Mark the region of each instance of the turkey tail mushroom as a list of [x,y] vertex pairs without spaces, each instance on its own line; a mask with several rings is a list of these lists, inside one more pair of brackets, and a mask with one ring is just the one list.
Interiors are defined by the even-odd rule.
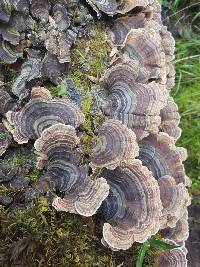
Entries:
[[167,102],[167,105],[162,109],[160,113],[161,119],[161,123],[160,127],[161,131],[162,131],[168,134],[176,140],[180,138],[181,134],[181,130],[178,126],[180,122],[180,115],[178,112],[178,107],[176,103],[174,101],[172,97],[170,97]]
[[160,193],[157,181],[147,169],[146,167],[142,166],[141,162],[136,159],[132,165],[125,165],[122,167],[117,167],[114,171],[105,169],[99,174],[106,179],[110,187],[110,192],[108,196],[102,204],[98,215],[106,221],[103,227],[103,237],[105,242],[113,249],[121,249],[125,250],[131,247],[134,242],[143,242],[149,238],[152,235],[157,233],[160,227],[159,220],[161,214],[162,206],[160,198]]
[[99,11],[106,13],[108,15],[113,16],[117,14],[125,14],[137,7],[145,7],[152,3],[155,0],[123,0],[119,1],[115,0],[87,0],[87,1],[93,8],[97,13],[100,17],[100,13]]
[[118,119],[130,129],[134,130],[138,140],[140,140],[149,135],[149,133],[154,133],[158,132],[158,128],[161,122],[159,114],[161,109],[166,105],[166,101],[168,98],[168,93],[165,87],[155,82],[151,82],[147,84],[136,82],[137,72],[138,71],[137,66],[134,70],[133,65],[122,64],[118,64],[108,70],[107,71],[103,79],[102,86],[107,90],[108,94],[108,105],[106,111],[110,117]]
[[[187,251],[186,251],[184,246],[168,250],[164,250],[161,252],[159,254],[157,261],[157,266],[160,267],[167,267],[171,266],[176,267],[187,267],[187,259],[186,257]],[[166,239],[166,241],[178,246],[176,243]]]
[[159,177],[158,182],[160,190],[160,194],[161,200],[163,207],[162,215],[160,219],[161,228],[172,227],[170,228],[175,227],[179,219],[181,219],[185,212],[187,208],[191,203],[190,197],[188,192],[184,184],[182,183],[176,184],[175,179],[172,177],[168,176],[164,176],[160,178]]
[[139,156],[138,158],[142,161],[143,165],[147,166],[150,171],[152,171],[153,175],[157,180],[163,176],[168,175],[174,178],[177,184],[182,183],[186,185],[188,179],[185,173],[183,162],[183,156],[179,149],[175,145],[174,140],[168,134],[164,133],[160,133],[158,134],[150,135],[142,140],[139,145],[140,150],[139,151]]
[[139,149],[138,145],[136,141],[136,137],[133,131],[129,129],[125,126],[118,120],[110,119],[105,122],[100,128],[99,131],[100,137],[96,145],[93,149],[91,160],[91,168],[101,168],[105,167],[109,169],[114,169],[119,166],[125,163],[129,163],[133,162],[135,158],[139,153]]
[[79,139],[76,135],[75,128],[69,125],[60,124],[56,124],[43,131],[41,137],[35,141],[35,148],[41,155],[38,162],[40,167],[46,165],[47,173],[41,178],[40,183],[43,187],[52,190],[57,190],[64,193],[64,198],[58,197],[54,198],[52,206],[58,210],[73,213],[78,213],[84,216],[91,216],[96,213],[102,202],[107,197],[109,190],[109,186],[104,178],[95,179],[88,176],[88,166],[81,166],[77,157],[75,148],[79,142]]
[[18,112],[13,112],[11,111],[7,112],[6,116],[9,122],[14,128],[12,132],[14,140],[20,144],[27,143],[29,139],[35,140],[40,136],[44,129],[52,125],[59,123],[70,125],[77,127],[84,122],[84,116],[82,112],[74,104],[69,101],[58,98],[53,99],[50,93],[47,89],[40,87],[36,87],[32,89],[32,97],[30,101]]

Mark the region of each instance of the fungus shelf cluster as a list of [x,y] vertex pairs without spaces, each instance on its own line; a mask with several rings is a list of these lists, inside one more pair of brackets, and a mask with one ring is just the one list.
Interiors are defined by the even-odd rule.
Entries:
[[[173,86],[175,73],[173,65],[174,53],[174,40],[171,34],[162,23],[160,6],[156,0],[101,0],[87,0],[87,4],[78,0],[41,1],[35,0],[0,0],[0,53],[3,70],[8,66],[17,68],[19,74],[14,80],[9,88],[4,74],[0,81],[0,112],[2,119],[0,126],[0,156],[4,157],[10,146],[17,143],[21,146],[28,142],[33,144],[37,158],[37,167],[42,173],[36,182],[28,183],[24,188],[24,198],[26,202],[42,193],[51,199],[52,205],[56,210],[79,214],[88,217],[94,215],[103,222],[102,244],[114,250],[127,250],[135,242],[142,243],[160,231],[163,238],[180,247],[159,253],[158,266],[174,266],[180,267],[187,266],[185,241],[188,237],[188,219],[187,208],[190,203],[190,198],[186,187],[190,185],[190,179],[186,176],[183,163],[188,155],[184,148],[176,147],[176,142],[182,132],[179,127],[180,117],[177,106],[170,94],[170,90]],[[76,41],[81,38],[90,38],[89,26],[94,16],[107,22],[106,40],[110,48],[109,62],[108,67],[100,79],[93,79],[96,83],[94,87],[95,97],[90,112],[99,112],[104,121],[99,125],[92,120],[94,135],[90,139],[91,153],[86,149],[82,139],[86,130],[83,126],[86,120],[81,106],[70,98],[53,97],[48,89],[41,86],[47,81],[59,85],[70,72],[70,54]],[[8,183],[6,176],[1,175],[0,182],[4,184]],[[2,174],[6,166],[0,165]]]

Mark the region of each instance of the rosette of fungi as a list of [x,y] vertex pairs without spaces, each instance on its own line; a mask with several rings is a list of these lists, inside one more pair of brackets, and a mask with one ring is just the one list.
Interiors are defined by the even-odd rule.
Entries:
[[50,93],[47,89],[40,87],[34,87],[31,92],[31,98],[29,102],[18,112],[8,111],[6,115],[8,122],[15,128],[11,131],[14,138],[14,140],[20,144],[27,143],[29,139],[35,140],[40,136],[44,129],[48,128],[52,125],[59,123],[70,125],[77,127],[84,122],[84,116],[80,109],[73,104],[72,102],[58,98],[53,99]]
[[168,98],[168,92],[163,85],[157,83],[153,81],[147,84],[136,82],[138,68],[133,69],[135,65],[122,64],[118,64],[113,67],[107,70],[103,79],[102,86],[107,90],[108,96],[108,103],[105,112],[112,118],[118,119],[129,128],[135,131],[138,141],[149,135],[149,133],[154,133],[158,132],[158,128],[161,122],[159,114],[161,109],[166,105],[166,101]]
[[133,131],[129,129],[125,126],[119,121],[114,119],[109,119],[102,125],[98,131],[100,135],[99,139],[92,152],[91,163],[91,168],[101,168],[105,167],[108,169],[115,169],[116,167],[126,163],[126,164],[131,163],[135,160],[135,157],[139,155],[139,149],[138,145],[136,141],[136,137]]
[[182,218],[187,208],[190,204],[190,199],[189,194],[184,184],[182,183],[176,184],[175,180],[173,177],[167,176],[163,176],[157,180],[159,185],[161,201],[163,206],[162,215],[160,219],[161,228],[172,227],[170,228],[175,227],[177,222]]
[[149,170],[153,173],[153,175],[157,180],[163,176],[168,175],[174,178],[177,184],[181,183],[186,184],[188,183],[188,178],[185,173],[183,162],[186,158],[186,151],[181,148],[176,147],[173,139],[168,134],[161,132],[162,133],[154,134],[150,135],[142,140],[139,144],[139,156],[138,158],[142,161],[143,165],[147,166]]
[[35,149],[42,155],[38,160],[38,167],[42,168],[46,167],[46,172],[40,180],[40,184],[44,191],[52,190],[63,194],[65,196],[61,197],[57,196],[53,201],[52,205],[58,210],[73,213],[78,213],[84,216],[91,216],[96,213],[102,202],[108,195],[109,190],[109,186],[104,178],[91,178],[88,174],[88,166],[81,166],[77,155],[76,154],[76,147],[79,142],[79,139],[76,135],[75,128],[69,125],[60,124],[56,124],[43,131],[41,137],[35,141]]
[[125,250],[131,247],[134,242],[143,242],[158,232],[160,226],[159,221],[161,215],[162,205],[160,198],[160,193],[158,183],[147,168],[143,166],[139,160],[135,160],[135,162],[129,165],[125,165],[122,167],[118,167],[114,170],[110,170],[104,169],[100,175],[106,179],[110,187],[110,192],[107,198],[103,202],[98,214],[105,221],[103,228],[103,242],[113,249],[118,250],[122,249]]
[[[157,265],[155,266],[162,267],[167,267],[171,266],[176,267],[187,267],[187,258],[186,260],[187,251],[185,248],[184,244],[183,246],[168,250],[164,250],[160,252],[157,261]],[[171,244],[179,246],[176,243],[170,240],[166,239],[166,241],[171,243]]]
[[160,114],[161,118],[161,123],[160,127],[161,131],[162,131],[168,134],[176,140],[180,138],[181,134],[181,130],[178,126],[180,122],[180,115],[178,112],[178,107],[176,103],[174,101],[172,97],[169,97],[169,98],[165,107],[161,110]]
[[21,99],[22,99],[27,96],[29,92],[28,87],[28,83],[39,77],[40,75],[41,64],[39,60],[35,58],[30,58],[22,64],[21,68],[21,72],[20,74],[16,79],[13,85],[12,86],[12,93]]
[[137,7],[145,7],[154,2],[154,0],[119,0],[121,1],[113,0],[87,0],[87,1],[97,13],[100,17],[100,11],[105,13],[108,15],[112,16],[116,14],[125,14]]
[[17,104],[15,100],[11,97],[4,86],[0,86],[0,114],[2,115],[9,111],[10,110],[14,110]]

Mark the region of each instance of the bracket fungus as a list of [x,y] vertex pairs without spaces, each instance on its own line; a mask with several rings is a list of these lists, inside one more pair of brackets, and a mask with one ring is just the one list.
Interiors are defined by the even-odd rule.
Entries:
[[165,106],[165,102],[168,97],[168,93],[162,85],[158,84],[154,81],[147,84],[136,82],[137,72],[138,69],[135,70],[130,66],[126,64],[118,64],[108,70],[107,71],[103,79],[102,85],[108,92],[108,103],[105,111],[110,117],[121,120],[123,124],[124,124],[135,132],[138,140],[142,139],[150,133],[154,133],[158,132],[158,128],[160,124],[161,120],[159,115],[161,109]]
[[[172,267],[170,266],[177,267],[187,267],[187,262],[185,248],[183,247],[179,247],[181,248],[178,248],[167,250],[162,251],[159,255],[157,261],[157,266],[160,267]],[[177,245],[176,243],[172,242],[173,244]]]
[[124,163],[132,163],[135,159],[139,152],[139,148],[136,141],[136,137],[133,131],[127,128],[118,120],[110,119],[105,122],[99,129],[100,138],[96,145],[93,149],[91,161],[91,166],[94,168],[101,168],[105,167],[109,169],[114,169],[118,166],[122,165]]
[[21,68],[21,72],[20,74],[15,81],[12,87],[12,93],[21,99],[27,96],[29,92],[27,86],[28,83],[37,78],[40,76],[40,70],[41,66],[40,61],[34,58],[31,58],[22,64]]
[[168,134],[176,140],[180,138],[181,134],[181,130],[178,126],[180,122],[180,115],[178,112],[178,107],[172,98],[173,97],[170,97],[167,102],[166,106],[161,110],[160,114],[161,118],[161,122],[160,129]]
[[167,176],[162,176],[162,177],[158,179],[158,182],[160,191],[160,195],[163,207],[162,214],[160,221],[161,225],[161,228],[171,227],[171,228],[176,226],[177,221],[182,217],[185,212],[186,208],[190,205],[190,198],[187,190],[184,184],[182,183],[176,184],[175,180],[173,177]]
[[0,86],[0,104],[1,102],[0,109],[0,114],[2,115],[9,111],[10,110],[14,110],[14,109],[17,105],[17,103],[9,94],[3,86]]
[[139,160],[135,160],[135,162],[129,165],[125,165],[122,167],[118,167],[114,170],[103,170],[100,175],[106,179],[110,187],[110,193],[101,206],[99,214],[106,222],[103,228],[103,237],[106,243],[113,249],[128,249],[135,241],[139,242],[143,242],[149,238],[152,235],[158,232],[160,226],[159,221],[161,214],[162,206],[160,198],[160,193],[158,183],[147,168],[143,166]]
[[6,116],[9,122],[14,128],[12,132],[14,140],[20,144],[27,143],[29,139],[35,140],[40,136],[44,129],[50,126],[58,123],[62,123],[71,125],[77,127],[84,122],[84,116],[80,110],[72,103],[68,100],[65,100],[57,98],[53,99],[50,93],[47,89],[39,87],[32,88],[31,96],[31,100],[18,112],[7,111]]
[[[14,187],[26,186],[24,197],[26,202],[42,193],[52,201],[52,206],[57,210],[87,216],[95,215],[103,224],[103,234],[102,243],[114,250],[125,250],[131,247],[134,242],[142,243],[159,232],[165,238],[182,247],[161,252],[158,257],[158,266],[172,266],[183,267],[187,266],[186,253],[184,243],[188,236],[188,219],[187,208],[190,203],[187,187],[189,183],[183,163],[187,158],[186,150],[175,145],[181,134],[179,126],[180,118],[178,108],[170,94],[175,78],[175,72],[173,64],[175,43],[172,35],[162,23],[161,8],[156,0],[75,0],[71,1],[61,0],[0,0],[0,70],[0,114],[5,125],[17,143],[13,149],[35,146],[37,156],[36,171],[41,170],[37,181],[33,181],[24,174],[14,179],[18,170],[9,168],[0,163],[0,183],[9,183]],[[12,137],[0,122],[0,156],[5,159],[9,158],[9,147]],[[106,38],[102,42],[105,46],[105,57],[99,57],[99,32]],[[53,97],[48,89],[43,87],[59,86],[65,81],[66,87],[50,88],[58,97]],[[100,17],[104,13],[100,21],[96,24],[96,17]],[[9,66],[11,73],[5,73]],[[12,83],[11,94],[9,87]],[[53,200],[48,196],[54,196]]]
[[162,132],[154,135],[150,135],[142,140],[139,145],[140,148],[139,153],[139,158],[148,169],[152,171],[153,175],[157,180],[163,176],[168,175],[174,178],[177,184],[182,183],[187,185],[187,178],[184,167],[183,162],[183,155],[179,151],[179,150],[175,145],[174,140],[167,134]]
[[137,7],[145,7],[152,3],[155,0],[123,0],[119,1],[115,0],[87,0],[87,1],[94,9],[97,13],[99,15],[100,15],[99,11],[101,11],[111,16],[115,15],[116,14],[125,14]]
[[48,190],[57,190],[64,193],[64,198],[58,197],[54,198],[52,205],[58,210],[74,213],[78,213],[85,216],[91,216],[96,213],[102,202],[107,197],[109,190],[109,186],[104,178],[91,178],[88,173],[88,168],[85,164],[81,166],[75,152],[75,146],[79,143],[79,139],[76,135],[75,128],[69,125],[60,124],[56,124],[44,130],[40,138],[36,140],[35,145],[36,150],[42,155],[38,162],[39,167],[43,167],[45,163],[47,172],[41,179],[40,182]]
[[2,156],[6,151],[10,144],[12,140],[12,138],[10,134],[6,129],[4,125],[1,122],[0,125],[0,156]]

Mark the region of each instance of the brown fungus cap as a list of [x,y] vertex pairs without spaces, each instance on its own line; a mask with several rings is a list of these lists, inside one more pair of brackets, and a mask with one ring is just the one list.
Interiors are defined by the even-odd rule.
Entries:
[[162,215],[160,220],[161,228],[171,227],[175,227],[179,219],[184,215],[185,211],[190,204],[191,202],[188,191],[187,190],[184,184],[181,183],[177,184],[176,183],[174,178],[169,176],[164,176],[160,178],[159,177],[158,182],[160,190],[160,195],[163,207]]
[[40,136],[44,129],[49,127],[54,124],[61,123],[77,127],[84,122],[84,116],[77,106],[68,100],[65,100],[58,98],[53,99],[47,89],[41,87],[37,87],[32,89],[32,97],[30,101],[18,112],[13,112],[11,111],[7,112],[6,116],[9,122],[14,128],[12,131],[13,136],[16,142],[20,144],[27,143],[29,139],[36,140]]
[[91,167],[96,168],[101,168],[105,167],[109,169],[114,169],[118,166],[122,165],[124,163],[129,163],[133,162],[135,158],[139,153],[139,149],[138,145],[136,141],[136,137],[133,131],[129,129],[125,126],[119,121],[114,119],[109,119],[99,128],[100,137],[97,143],[93,149],[91,161]]
[[[184,247],[181,247],[177,248],[168,250],[164,250],[161,252],[160,253],[157,260],[157,266],[160,267],[187,267],[186,251]],[[170,241],[172,244],[177,245],[176,243],[169,240],[165,240],[168,242]]]
[[187,185],[187,177],[185,173],[182,156],[179,149],[175,145],[174,140],[167,134],[162,132],[158,134],[150,135],[142,140],[139,145],[140,149],[139,152],[139,158],[143,163],[143,165],[147,166],[150,171],[152,171],[153,175],[157,180],[163,176],[168,175],[174,178],[177,184],[182,183]]
[[161,214],[162,206],[160,198],[160,193],[158,184],[150,172],[142,165],[140,161],[136,160],[133,164],[125,165],[122,167],[118,167],[114,170],[108,170],[104,169],[100,175],[106,179],[110,187],[110,192],[108,196],[102,204],[98,215],[106,221],[103,228],[103,238],[108,245],[114,249],[128,249],[136,241],[141,243],[148,239],[152,235],[156,234],[158,231],[160,226],[159,221]]
[[93,8],[97,13],[100,17],[100,12],[98,11],[101,11],[107,14],[108,15],[112,16],[116,14],[125,14],[137,7],[145,7],[154,2],[154,0],[123,0],[119,1],[115,0],[87,0],[87,1]]
[[160,127],[161,131],[162,131],[168,134],[176,140],[180,138],[181,134],[181,130],[178,126],[180,122],[180,115],[178,112],[178,107],[176,103],[174,101],[172,97],[169,97],[169,98],[165,107],[161,110],[160,114],[161,118],[161,123]]
[[107,71],[103,79],[102,86],[107,90],[108,94],[108,101],[109,101],[107,109],[108,115],[113,118],[118,119],[129,128],[133,130],[136,134],[138,140],[142,139],[150,133],[154,133],[158,132],[158,126],[160,125],[161,121],[159,114],[160,114],[160,110],[164,107],[168,98],[168,93],[164,86],[157,83],[153,81],[147,84],[136,82],[137,74],[137,68],[133,68],[134,65],[118,64],[108,70]]

